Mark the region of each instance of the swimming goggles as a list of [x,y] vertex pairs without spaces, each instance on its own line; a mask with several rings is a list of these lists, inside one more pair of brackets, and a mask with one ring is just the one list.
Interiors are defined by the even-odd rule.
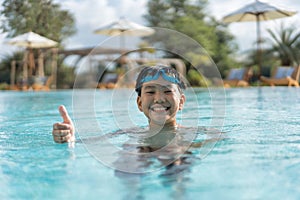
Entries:
[[178,74],[177,76],[175,72],[174,74],[174,69],[173,69],[169,67],[165,67],[157,69],[156,70],[153,66],[152,68],[149,68],[149,70],[147,70],[143,78],[139,81],[141,86],[144,83],[149,82],[153,80],[157,80],[159,77],[161,75],[163,79],[169,82],[174,83],[180,85],[181,83],[181,81],[179,79]]

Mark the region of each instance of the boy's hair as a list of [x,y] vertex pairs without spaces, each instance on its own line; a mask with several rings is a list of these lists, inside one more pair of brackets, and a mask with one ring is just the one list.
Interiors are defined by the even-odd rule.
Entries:
[[143,83],[148,82],[152,80],[156,80],[161,76],[166,80],[173,83],[177,84],[177,85],[179,89],[180,93],[182,93],[182,90],[186,88],[186,86],[179,73],[173,68],[169,66],[158,64],[160,65],[151,66],[147,66],[142,69],[137,78],[136,82],[135,91],[137,92],[138,96],[141,96],[141,90]]

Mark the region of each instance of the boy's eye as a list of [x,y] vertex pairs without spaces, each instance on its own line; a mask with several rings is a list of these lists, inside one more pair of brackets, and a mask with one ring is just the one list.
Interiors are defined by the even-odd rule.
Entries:
[[154,94],[156,92],[152,91],[146,91],[147,94]]
[[167,94],[172,93],[172,90],[166,90],[163,92]]

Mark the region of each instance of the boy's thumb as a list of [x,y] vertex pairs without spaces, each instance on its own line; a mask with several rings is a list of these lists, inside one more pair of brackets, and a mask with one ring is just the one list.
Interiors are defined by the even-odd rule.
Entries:
[[63,120],[63,123],[68,123],[68,124],[72,123],[72,121],[68,114],[67,110],[66,110],[65,106],[61,105],[60,107],[59,105],[59,109],[58,107],[61,116]]

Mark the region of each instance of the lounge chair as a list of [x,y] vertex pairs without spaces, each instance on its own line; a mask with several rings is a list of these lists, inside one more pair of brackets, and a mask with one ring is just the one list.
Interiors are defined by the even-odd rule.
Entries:
[[32,84],[29,88],[29,89],[33,89],[35,91],[49,91],[51,86],[50,84],[53,82],[53,76],[49,76],[51,77],[33,77],[33,79],[34,79]]
[[261,76],[260,79],[262,82],[271,86],[284,85],[288,86],[292,86],[299,87],[299,80],[300,68],[299,66],[295,67],[285,67],[281,66],[276,68],[275,72],[272,77],[267,77]]
[[119,75],[115,73],[105,73],[101,81],[101,83],[99,83],[97,87],[101,89],[111,89],[115,88],[117,82],[119,78]]
[[231,69],[227,77],[223,81],[224,87],[244,87],[249,86],[249,80],[252,75],[252,71],[251,67],[246,67],[248,68],[237,68]]

